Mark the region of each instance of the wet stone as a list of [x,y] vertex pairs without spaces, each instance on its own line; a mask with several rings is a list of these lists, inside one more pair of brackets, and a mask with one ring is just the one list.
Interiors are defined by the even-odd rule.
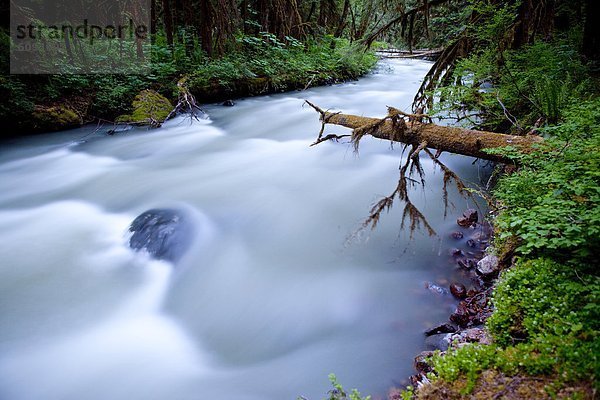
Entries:
[[475,327],[466,329],[453,335],[450,340],[451,343],[474,343],[491,344],[491,339],[485,330],[481,327]]
[[189,246],[192,238],[193,231],[193,227],[186,217],[181,211],[172,209],[151,209],[139,215],[130,225],[129,231],[133,233],[129,242],[129,246],[136,251],[145,250],[148,254],[157,259],[175,262],[182,257]]
[[428,361],[428,358],[434,355],[434,351],[424,351],[417,355],[414,359],[414,366],[417,372],[422,374],[426,374],[434,369],[433,368]]
[[463,251],[457,248],[455,248],[451,250],[451,254],[454,256],[462,256],[464,255]]
[[461,327],[467,326],[470,321],[469,311],[464,301],[461,301],[458,306],[455,312],[451,314],[449,319]]
[[428,349],[433,350],[437,350],[446,351],[450,344],[450,338],[453,333],[448,333],[444,334],[439,334],[428,336],[425,340],[425,344]]
[[463,239],[464,235],[462,232],[458,231],[455,231],[451,233],[450,237],[457,240]]
[[454,283],[450,285],[450,291],[453,296],[459,299],[464,299],[466,296],[467,292],[466,287],[462,284],[458,283]]
[[448,289],[442,287],[438,285],[434,284],[430,282],[426,282],[425,285],[426,288],[432,292],[438,294],[445,295],[443,294],[448,294]]
[[427,330],[423,333],[427,336],[430,336],[438,334],[452,333],[456,332],[457,328],[452,325],[448,323],[444,323],[433,328]]
[[478,214],[476,210],[474,209],[467,209],[463,214],[463,216],[457,219],[457,224],[462,227],[469,227],[476,224],[478,221]]
[[485,280],[492,279],[496,277],[499,271],[499,262],[498,258],[494,255],[488,255],[480,260],[477,264],[476,272]]

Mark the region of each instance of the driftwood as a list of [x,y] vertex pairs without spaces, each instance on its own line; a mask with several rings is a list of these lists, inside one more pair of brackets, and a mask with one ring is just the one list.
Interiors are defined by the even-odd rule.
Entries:
[[185,114],[189,114],[191,118],[198,120],[198,114],[205,115],[204,111],[199,107],[194,96],[192,95],[187,86],[187,81],[188,77],[184,76],[178,81],[177,86],[179,94],[177,104],[169,114],[165,120],[168,120],[176,115],[181,113]]
[[428,59],[433,58],[437,58],[443,51],[442,47],[441,49],[436,49],[418,50],[408,51],[391,49],[377,50],[376,53],[379,56],[383,58],[398,58],[402,59],[419,58],[426,58]]

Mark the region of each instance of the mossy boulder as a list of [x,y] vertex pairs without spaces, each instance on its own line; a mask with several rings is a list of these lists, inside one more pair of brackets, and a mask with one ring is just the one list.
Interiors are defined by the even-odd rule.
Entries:
[[63,105],[54,105],[50,106],[36,105],[32,114],[32,118],[31,122],[32,128],[36,131],[57,131],[76,127],[82,125],[82,119],[74,110],[67,106]]
[[132,103],[132,113],[122,115],[117,118],[117,122],[122,122],[133,123],[143,125],[147,125],[160,126],[167,118],[173,109],[172,103],[165,97],[153,90],[147,89],[141,91],[135,98]]

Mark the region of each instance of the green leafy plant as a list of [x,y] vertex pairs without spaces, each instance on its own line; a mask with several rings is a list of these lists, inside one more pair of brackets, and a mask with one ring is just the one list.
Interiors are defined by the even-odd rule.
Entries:
[[370,400],[372,396],[361,397],[360,392],[356,389],[354,389],[349,393],[344,390],[342,385],[338,381],[336,375],[332,373],[329,375],[329,379],[333,387],[333,389],[329,393],[329,397],[325,400]]
[[499,240],[515,237],[519,240],[518,251],[522,254],[538,253],[542,251],[560,258],[568,256],[584,260],[592,255],[600,245],[600,151],[600,127],[592,124],[600,119],[600,99],[574,105],[566,112],[571,117],[563,128],[557,126],[544,130],[558,138],[548,138],[548,146],[532,154],[517,156],[522,169],[514,173],[503,177],[499,180],[495,193],[500,206],[500,212],[496,224],[500,232]]

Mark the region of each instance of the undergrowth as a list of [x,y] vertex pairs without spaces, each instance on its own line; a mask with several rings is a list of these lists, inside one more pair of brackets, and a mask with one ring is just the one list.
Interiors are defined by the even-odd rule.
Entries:
[[[0,75],[0,93],[10,100],[0,105],[0,120],[5,121],[8,127],[23,131],[27,129],[28,117],[36,104],[68,103],[72,97],[83,97],[85,103],[78,112],[87,114],[88,119],[97,118],[112,119],[119,115],[132,112],[132,102],[137,94],[144,89],[151,89],[170,99],[176,99],[178,92],[176,84],[182,76],[189,76],[188,82],[191,90],[201,91],[210,87],[218,94],[232,88],[237,83],[259,78],[267,82],[273,90],[302,88],[314,85],[358,78],[373,68],[377,60],[373,52],[359,51],[345,39],[329,36],[314,38],[306,42],[301,42],[291,37],[280,40],[270,33],[262,33],[257,36],[238,36],[235,47],[220,57],[207,57],[197,43],[177,42],[172,46],[167,46],[165,35],[159,31],[146,52],[151,55],[128,74],[101,74],[79,73],[65,62],[66,73],[51,75]],[[8,35],[1,33],[0,46],[7,51],[0,60],[3,66],[8,70]],[[242,95],[261,93],[258,89]],[[236,91],[231,91],[233,97]]]
[[518,252],[525,255],[550,255],[558,259],[568,259],[572,262],[582,261],[580,268],[586,265],[586,261],[600,246],[600,147],[600,98],[592,101],[575,103],[564,111],[567,118],[564,123],[541,130],[548,136],[545,146],[532,154],[511,154],[522,167],[515,173],[501,178],[494,192],[500,212],[496,221],[500,240],[514,237],[518,239]]
[[373,52],[365,52],[350,43],[345,39],[326,36],[317,41],[302,42],[287,36],[284,41],[279,41],[275,35],[263,32],[260,37],[250,36],[242,36],[237,39],[238,49],[218,59],[209,60],[191,74],[190,86],[193,92],[216,85],[227,88],[234,87],[239,80],[263,78],[275,87],[308,87],[313,82],[330,82],[342,80],[354,79],[364,74],[374,67],[377,60]]
[[[567,106],[561,106],[560,122],[539,130],[546,138],[545,144],[528,156],[507,148],[499,151],[512,156],[518,166],[517,171],[501,176],[494,191],[497,207],[495,248],[503,248],[506,242],[516,243],[515,254],[517,258],[513,267],[502,273],[493,294],[494,313],[485,324],[494,340],[492,346],[472,345],[449,351],[444,356],[435,356],[432,360],[435,372],[430,377],[436,387],[443,387],[458,398],[476,393],[484,385],[482,377],[488,371],[496,371],[506,376],[543,377],[545,396],[552,398],[568,387],[575,398],[588,398],[587,385],[598,391],[600,340],[600,280],[597,270],[597,250],[600,244],[600,100],[596,97],[590,100],[572,98]],[[406,392],[408,398],[413,392]]]

